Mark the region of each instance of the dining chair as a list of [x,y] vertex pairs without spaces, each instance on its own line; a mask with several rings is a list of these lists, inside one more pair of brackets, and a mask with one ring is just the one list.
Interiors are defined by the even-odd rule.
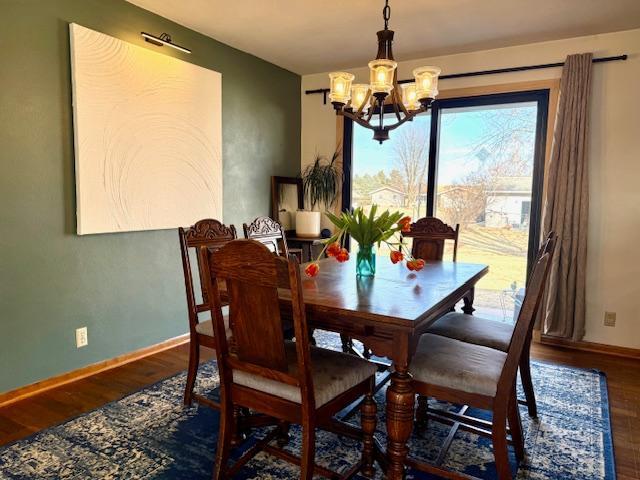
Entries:
[[[257,218],[249,225],[243,224],[244,235],[246,239],[252,239],[264,244],[271,251],[275,254],[288,258],[290,254],[295,255],[299,262],[302,258],[302,249],[296,248],[289,249],[286,240],[285,233],[280,223],[274,220],[270,217],[263,216]],[[285,337],[289,340],[293,339],[295,335],[292,328],[285,329]],[[313,337],[313,329],[310,329],[310,341],[315,346],[315,341]]]
[[[455,339],[465,342],[488,347],[507,352],[515,332],[514,326],[507,323],[495,321],[461,313],[451,312],[438,319],[429,329],[428,333]],[[532,338],[533,321],[528,331],[519,366],[520,375],[529,415],[533,418],[537,418],[537,407],[531,375],[530,362],[530,350]],[[550,232],[539,252],[537,258],[539,259],[546,254],[553,258],[557,237],[554,232]],[[534,316],[538,313],[536,309]]]
[[445,246],[445,242],[449,240],[453,241],[453,261],[457,261],[457,254],[459,235],[459,223],[454,228],[448,225],[441,220],[435,217],[424,217],[411,224],[411,230],[402,234],[403,238],[413,238],[412,251],[412,255],[416,258],[420,258],[426,261],[442,261],[444,256]]
[[[275,428],[230,466],[229,462],[233,424],[233,410],[238,406],[276,418],[284,424],[297,423],[302,425],[302,455],[298,462],[301,469],[300,478],[307,480],[315,473],[332,478],[348,478],[361,469],[367,477],[373,474],[373,436],[376,425],[376,405],[373,399],[373,389],[376,367],[369,362],[343,353],[310,346],[308,335],[299,262],[293,256],[288,259],[274,255],[265,245],[253,240],[235,240],[214,252],[199,251],[209,257],[210,273],[207,283],[213,293],[211,307],[218,347],[216,351],[220,381],[221,415],[213,479],[232,478],[248,460],[261,450],[288,461],[294,460],[291,455],[271,444],[281,429]],[[343,476],[315,464],[315,427],[329,426],[334,415],[362,396],[361,420],[363,433],[363,449],[360,461]],[[284,341],[278,289],[291,297],[296,342]],[[219,286],[219,280],[224,280],[229,307],[231,336],[227,340]]]
[[[184,405],[190,405],[194,397],[193,391],[199,364],[200,346],[216,349],[216,340],[213,333],[213,327],[211,318],[200,322],[199,315],[210,311],[210,295],[205,286],[203,279],[209,275],[196,253],[197,267],[197,277],[194,277],[189,251],[203,247],[214,250],[237,238],[236,230],[233,225],[227,226],[215,219],[202,219],[192,226],[187,228],[178,228],[186,294],[189,324],[190,342],[190,351],[184,399]],[[197,395],[199,401],[216,408],[217,403]],[[197,301],[194,280],[197,280],[200,290],[201,301]]]
[[[550,254],[545,252],[537,261],[533,269],[528,288],[513,333],[508,349],[504,351],[429,333],[421,336],[410,367],[414,387],[417,393],[444,401],[492,411],[492,422],[476,420],[475,424],[470,422],[474,432],[491,437],[498,476],[499,480],[508,480],[512,478],[508,454],[508,444],[512,442],[518,462],[524,457],[524,441],[516,394],[516,379],[518,367],[541,300],[549,266]],[[420,470],[431,472],[430,466],[411,458],[409,464]]]
[[288,258],[290,254],[294,254],[300,262],[302,258],[302,249],[298,248],[289,249],[287,243],[285,233],[280,223],[269,217],[261,216],[252,221],[249,225],[243,224],[244,235],[246,239],[252,239],[260,242],[267,246],[272,252],[282,256]]

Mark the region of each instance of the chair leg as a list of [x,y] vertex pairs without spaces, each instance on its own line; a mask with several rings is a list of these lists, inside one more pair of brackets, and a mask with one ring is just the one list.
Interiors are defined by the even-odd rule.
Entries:
[[313,422],[308,422],[302,426],[302,447],[300,480],[312,480],[314,471],[315,461],[315,441],[316,437],[315,426]]
[[188,368],[186,384],[184,396],[184,405],[191,405],[192,402],[193,392],[199,364],[199,344],[196,337],[192,335],[190,342],[190,350]]
[[530,340],[525,345],[519,364],[520,375],[522,384],[526,399],[529,416],[533,418],[537,418],[537,407],[530,369]]
[[280,421],[278,426],[277,443],[280,448],[281,448],[288,444],[290,437],[289,432],[290,426],[290,422]]
[[525,452],[524,447],[524,439],[516,391],[514,387],[512,395],[512,398],[509,404],[509,413],[508,418],[511,435],[517,460],[519,461],[523,460]]
[[241,419],[245,414],[245,410],[241,407],[237,406],[233,406],[232,411],[233,425],[232,442],[233,447],[234,446],[240,445],[246,438],[245,432],[241,429]]
[[375,475],[375,470],[373,466],[374,440],[374,436],[377,420],[377,406],[371,393],[365,395],[361,408],[361,424],[363,432],[362,471],[363,475],[370,478]]
[[418,395],[417,401],[416,416],[416,429],[418,433],[423,434],[427,430],[428,424],[428,397],[422,395]]
[[499,480],[511,480],[512,478],[508,455],[508,447],[506,426],[507,422],[507,411],[494,410],[492,429],[492,440],[497,473]]
[[233,435],[235,428],[233,412],[234,409],[232,404],[229,402],[221,406],[220,411],[220,423],[218,437],[218,444],[213,475],[213,480],[227,479],[227,468]]

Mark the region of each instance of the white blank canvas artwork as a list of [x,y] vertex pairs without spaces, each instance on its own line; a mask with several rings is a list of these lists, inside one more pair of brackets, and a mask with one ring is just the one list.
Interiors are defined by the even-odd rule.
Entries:
[[222,218],[221,99],[221,74],[132,44],[72,23],[70,29],[74,122],[77,207],[77,231],[80,235],[98,233],[164,229],[190,225],[203,218]]

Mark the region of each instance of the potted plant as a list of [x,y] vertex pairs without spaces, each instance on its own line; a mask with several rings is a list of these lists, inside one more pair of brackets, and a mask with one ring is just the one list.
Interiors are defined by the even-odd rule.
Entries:
[[310,209],[296,212],[296,235],[304,237],[319,237],[321,227],[321,213],[314,209],[322,203],[327,209],[335,205],[342,180],[342,169],[339,161],[340,153],[338,148],[330,160],[318,153],[313,163],[307,166],[302,175],[304,198]]
[[[406,260],[406,267],[412,271],[420,271],[425,265],[424,259],[414,259],[400,238],[393,242],[393,238],[397,233],[410,231],[411,225],[411,218],[400,212],[391,213],[387,210],[376,217],[377,206],[373,204],[368,216],[360,206],[351,212],[343,212],[339,217],[327,211],[327,216],[336,227],[337,231],[333,236],[325,241],[325,247],[318,258],[326,252],[327,256],[335,258],[339,262],[346,262],[351,257],[344,245],[347,235],[357,241],[359,245],[356,261],[356,274],[360,277],[371,277],[375,275],[376,261],[375,246],[384,243],[391,247],[390,259],[393,264]],[[314,277],[319,271],[320,267],[317,261],[309,264],[305,269],[306,276]]]

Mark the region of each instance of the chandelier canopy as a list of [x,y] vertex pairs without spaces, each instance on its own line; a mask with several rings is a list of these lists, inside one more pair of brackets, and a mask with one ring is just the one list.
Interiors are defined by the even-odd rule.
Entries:
[[[431,66],[416,68],[413,72],[415,82],[398,85],[397,74],[397,64],[393,57],[392,48],[394,31],[388,29],[390,14],[389,0],[385,0],[385,6],[383,10],[384,29],[377,32],[378,48],[376,59],[369,62],[370,76],[368,84],[361,83],[351,84],[356,76],[347,72],[330,72],[330,90],[329,97],[338,115],[346,116],[364,127],[373,130],[374,134],[373,138],[381,143],[389,138],[389,132],[421,113],[426,112],[438,93],[437,86],[440,68]],[[392,110],[396,118],[394,123],[385,125],[384,118],[385,106]]]

